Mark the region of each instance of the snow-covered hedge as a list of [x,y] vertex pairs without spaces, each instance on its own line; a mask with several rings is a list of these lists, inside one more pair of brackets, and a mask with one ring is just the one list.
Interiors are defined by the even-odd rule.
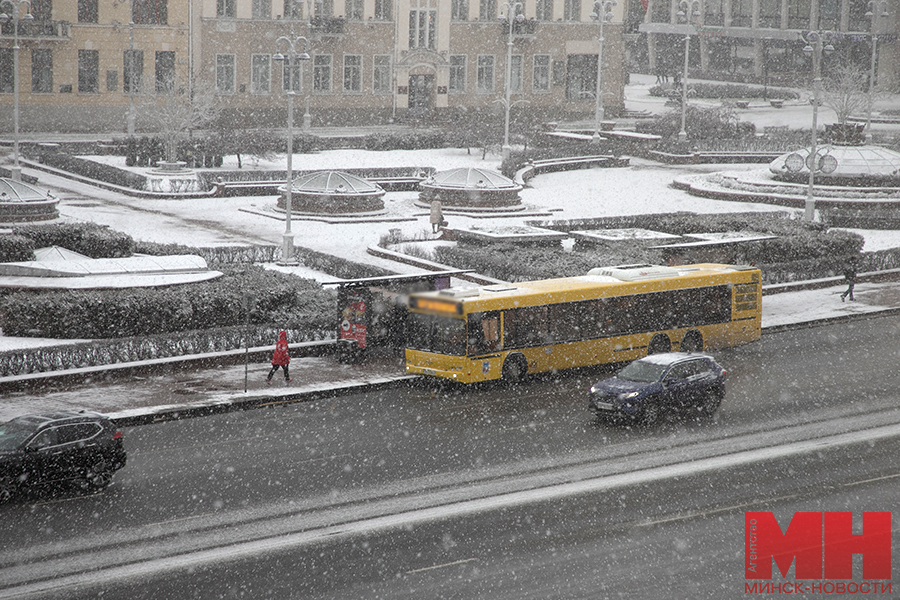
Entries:
[[224,270],[224,277],[202,283],[161,288],[147,288],[128,290],[93,290],[54,292],[20,291],[6,295],[0,299],[0,325],[6,335],[78,339],[96,339],[141,336],[234,326],[242,324],[245,318],[242,303],[243,293],[248,292],[256,296],[256,305],[250,315],[251,324],[295,329],[330,330],[334,325],[335,295],[312,281],[248,265]]
[[59,246],[92,258],[114,258],[131,256],[134,250],[134,240],[127,234],[93,223],[61,223],[49,225],[27,225],[14,228],[14,234],[30,239],[36,248]]
[[30,238],[20,235],[0,235],[0,262],[17,262],[35,260],[34,251],[35,247],[33,242]]

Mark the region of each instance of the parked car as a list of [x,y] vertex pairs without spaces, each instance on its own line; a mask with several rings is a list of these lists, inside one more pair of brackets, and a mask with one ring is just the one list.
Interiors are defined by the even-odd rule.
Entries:
[[0,503],[7,501],[17,492],[71,481],[88,490],[99,490],[110,484],[113,473],[126,465],[126,456],[123,435],[110,419],[100,414],[89,412],[61,411],[47,414],[21,416],[0,425]]
[[629,364],[613,377],[596,383],[590,389],[590,407],[601,420],[625,420],[652,427],[666,414],[678,414],[703,418],[711,418],[720,406],[725,394],[724,380],[727,372],[710,356],[696,353],[671,352],[648,355]]

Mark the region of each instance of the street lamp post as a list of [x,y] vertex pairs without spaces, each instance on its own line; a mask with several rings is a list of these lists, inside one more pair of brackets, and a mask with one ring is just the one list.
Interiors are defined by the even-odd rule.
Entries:
[[805,37],[801,35],[801,39],[807,44],[802,51],[812,56],[813,82],[813,110],[810,151],[806,162],[809,172],[807,195],[805,204],[804,221],[812,223],[815,219],[815,208],[814,189],[815,173],[820,167],[817,146],[818,108],[820,100],[821,74],[821,61],[823,53],[827,55],[834,51],[833,45],[824,42],[825,34],[821,32],[810,31]]
[[135,134],[135,123],[136,119],[134,106],[135,76],[134,23],[132,19],[129,23],[130,36],[129,55],[129,104],[128,113],[126,119],[126,125],[127,135],[129,139],[133,138]]
[[511,65],[513,42],[513,33],[514,23],[524,21],[524,15],[522,14],[523,6],[522,2],[506,2],[502,5],[506,7],[506,17],[500,19],[506,21],[508,25],[507,55],[506,62],[505,87],[505,99],[503,102],[505,111],[504,132],[504,137],[502,149],[502,157],[505,159],[509,157],[511,149],[509,141],[510,116],[511,100],[511,87],[512,65]]
[[[13,180],[21,181],[21,168],[19,158],[19,92],[18,88],[19,78],[19,44],[18,27],[20,19],[20,12],[23,5],[30,9],[31,4],[30,0],[1,0],[0,5],[0,10],[8,4],[10,13],[0,13],[0,25],[12,21],[14,33],[13,58],[13,83],[14,105],[13,111],[14,131],[14,165],[11,171]],[[32,21],[33,16],[28,11],[20,20]]]
[[604,111],[602,95],[602,60],[604,41],[604,23],[612,19],[612,7],[618,3],[614,0],[598,0],[594,2],[594,12],[590,15],[592,19],[598,22],[600,27],[599,34],[599,38],[597,76],[595,98],[595,126],[592,138],[592,143],[599,143],[600,137],[601,123],[604,117]]
[[[873,103],[873,91],[875,76],[877,40],[876,31],[876,16],[883,18],[890,16],[887,10],[887,0],[881,0],[877,2],[874,0],[869,0],[868,5],[868,10],[864,15],[871,20],[871,48],[872,46],[868,92],[868,102],[867,119],[865,129],[865,140],[866,144],[870,144],[872,140],[871,127],[871,122]],[[880,7],[881,11],[880,14],[876,15],[876,9]]]
[[[282,259],[278,264],[286,266],[292,266],[298,264],[294,257],[294,239],[291,227],[292,195],[293,179],[292,161],[293,151],[293,99],[295,92],[292,79],[294,66],[296,61],[306,61],[310,59],[308,52],[309,42],[307,38],[302,36],[292,39],[286,36],[280,36],[275,43],[277,48],[280,42],[287,45],[287,56],[278,52],[272,58],[276,61],[285,61],[286,68],[282,70],[287,78],[287,132],[287,165],[285,215],[285,231],[283,237]],[[297,46],[302,43],[304,49],[302,53],[297,53]],[[299,83],[302,89],[302,68],[300,68],[301,76]]]
[[[687,139],[686,125],[687,89],[687,83],[689,64],[690,34],[686,32],[684,40],[685,45],[684,52],[684,60],[683,75],[681,83],[682,87],[681,116],[681,128],[678,134],[678,138],[681,143]],[[691,16],[695,19],[699,18],[700,14],[700,4],[699,0],[681,0],[680,5],[681,10],[678,12],[678,16],[687,23],[690,24]]]

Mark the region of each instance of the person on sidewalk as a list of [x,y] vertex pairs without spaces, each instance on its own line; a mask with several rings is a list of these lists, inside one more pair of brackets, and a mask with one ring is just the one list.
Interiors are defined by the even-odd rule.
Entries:
[[434,233],[438,233],[443,225],[442,205],[438,195],[431,203],[430,212],[430,222]]
[[857,276],[855,265],[854,261],[849,261],[844,272],[844,276],[849,288],[845,292],[841,294],[841,299],[843,303],[848,295],[851,302],[855,300],[853,294]]
[[271,384],[272,378],[280,366],[283,370],[284,374],[285,383],[289,383],[293,380],[289,376],[289,365],[290,361],[289,350],[286,331],[282,330],[279,335],[271,362],[272,367],[267,377],[267,384]]

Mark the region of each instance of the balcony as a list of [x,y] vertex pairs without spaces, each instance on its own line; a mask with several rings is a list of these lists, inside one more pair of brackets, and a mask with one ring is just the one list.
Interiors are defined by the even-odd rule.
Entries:
[[310,22],[310,30],[312,34],[327,35],[342,35],[344,32],[345,19],[334,17],[313,17]]
[[[26,21],[20,20],[18,24],[18,34],[20,39],[61,40],[68,40],[70,37],[70,23],[66,21],[46,20],[36,20]],[[13,21],[9,21],[0,26],[0,35],[7,37],[14,37]]]

